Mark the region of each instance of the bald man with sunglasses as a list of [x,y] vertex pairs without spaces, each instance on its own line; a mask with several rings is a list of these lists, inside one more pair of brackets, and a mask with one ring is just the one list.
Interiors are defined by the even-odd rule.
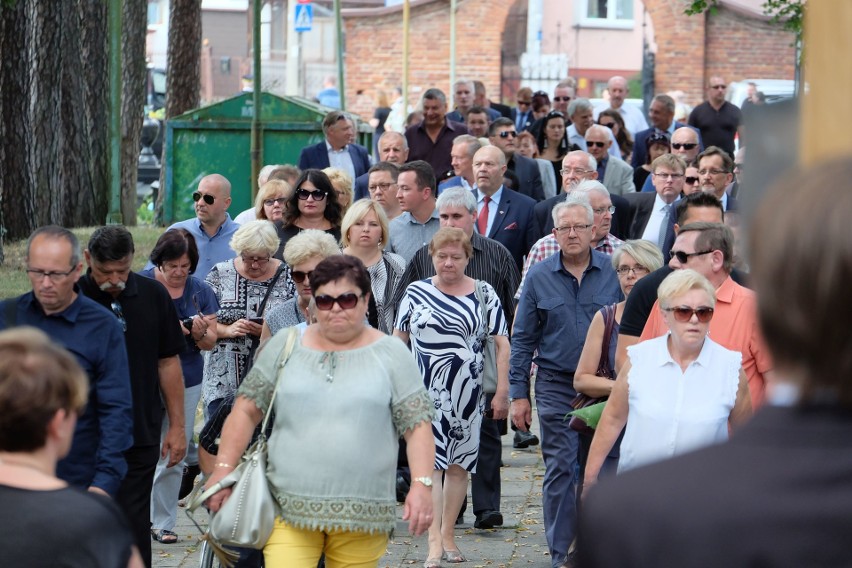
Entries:
[[[742,353],[742,366],[747,376],[753,409],[759,408],[764,400],[766,383],[772,368],[772,362],[758,326],[756,299],[754,292],[736,283],[731,277],[734,237],[730,229],[725,224],[697,222],[681,227],[671,251],[670,267],[675,270],[687,268],[695,270],[707,278],[716,290],[717,302],[714,315],[710,325],[710,334],[718,345]],[[667,333],[668,329],[661,315],[658,300],[652,309],[639,341],[658,337]]]

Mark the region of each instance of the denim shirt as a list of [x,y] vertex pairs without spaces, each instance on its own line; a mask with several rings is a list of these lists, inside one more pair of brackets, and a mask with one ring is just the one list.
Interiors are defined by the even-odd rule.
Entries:
[[510,360],[510,398],[529,398],[529,376],[534,351],[539,350],[534,360],[539,367],[550,372],[574,374],[592,318],[603,307],[623,299],[616,273],[612,267],[610,257],[592,249],[589,263],[580,282],[563,267],[561,251],[530,268],[523,287],[515,318]]

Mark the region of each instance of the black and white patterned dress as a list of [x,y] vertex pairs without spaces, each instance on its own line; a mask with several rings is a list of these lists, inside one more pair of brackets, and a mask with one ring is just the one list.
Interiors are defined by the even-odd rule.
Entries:
[[476,471],[480,430],[485,398],[482,388],[483,348],[481,339],[487,327],[487,335],[508,335],[502,307],[495,291],[489,284],[483,283],[488,322],[483,322],[480,308],[474,293],[464,296],[454,296],[443,293],[428,279],[412,283],[407,289],[399,307],[396,328],[409,333],[411,345],[427,390],[435,406],[436,414],[433,425],[436,447],[435,469],[444,470],[451,464],[456,464],[471,472]]

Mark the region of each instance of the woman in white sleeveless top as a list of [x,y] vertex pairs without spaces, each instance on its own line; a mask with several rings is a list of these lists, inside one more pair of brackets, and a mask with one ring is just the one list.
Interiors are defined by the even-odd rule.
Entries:
[[626,423],[626,431],[621,445],[620,472],[712,444],[728,440],[729,425],[735,428],[747,421],[752,412],[746,377],[741,367],[741,354],[721,347],[707,336],[715,305],[715,291],[709,281],[692,269],[676,270],[665,279],[658,289],[659,304],[670,330],[668,335],[643,342],[628,349],[628,361],[620,372],[593,439],[585,472],[584,489],[595,485],[602,463]]

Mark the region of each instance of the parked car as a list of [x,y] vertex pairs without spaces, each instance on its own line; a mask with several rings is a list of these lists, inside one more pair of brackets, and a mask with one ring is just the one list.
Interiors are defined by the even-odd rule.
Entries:
[[748,83],[754,82],[757,86],[757,90],[765,95],[767,105],[795,97],[795,82],[792,80],[768,79],[744,79],[746,80],[729,83],[726,94],[726,100],[739,107],[741,107],[747,96]]

